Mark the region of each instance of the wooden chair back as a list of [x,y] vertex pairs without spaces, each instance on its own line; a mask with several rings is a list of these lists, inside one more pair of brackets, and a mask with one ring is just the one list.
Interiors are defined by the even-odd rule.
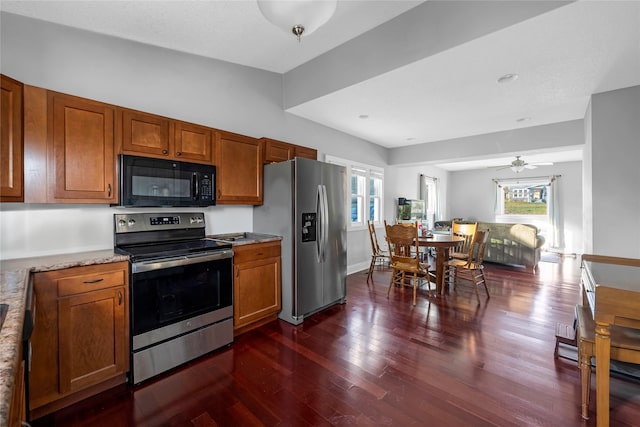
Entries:
[[[426,281],[429,290],[429,294],[431,294],[428,266],[420,264],[420,260],[418,224],[396,224],[390,225],[385,222],[386,241],[388,245],[391,259],[390,265],[393,270],[387,292],[387,298],[393,285],[404,287],[409,286],[413,287],[413,305],[416,305],[417,288],[420,281]],[[406,281],[407,277],[412,284],[407,285]]]
[[473,267],[481,266],[483,264],[483,260],[486,246],[488,239],[489,234],[489,230],[477,230],[474,234],[473,239],[469,247],[469,250],[467,254],[467,263]]
[[477,222],[473,223],[459,223],[455,221],[452,224],[452,235],[464,238],[464,241],[451,249],[450,256],[453,258],[462,259],[466,259],[477,229]]
[[418,231],[417,223],[394,224],[390,225],[385,222],[386,239],[389,250],[389,254],[391,261],[391,267],[413,272],[421,269],[420,265]]
[[368,228],[370,239],[372,250],[372,254],[375,256],[386,256],[385,250],[384,252],[379,245],[379,242],[377,238],[375,227],[373,221],[368,221]]

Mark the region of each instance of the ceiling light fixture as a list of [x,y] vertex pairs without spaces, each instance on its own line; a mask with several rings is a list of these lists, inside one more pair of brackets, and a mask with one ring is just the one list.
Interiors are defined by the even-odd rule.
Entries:
[[337,5],[337,0],[257,0],[258,8],[267,20],[276,26],[288,32],[292,32],[297,38],[299,43],[303,34],[306,36],[310,34],[326,23],[334,15]]
[[516,122],[523,122],[531,120],[531,117],[523,117],[516,119]]
[[497,82],[503,84],[512,82],[518,79],[519,75],[518,74],[510,73],[502,76],[497,79]]
[[370,116],[366,114],[362,114],[358,116],[361,119],[368,119],[369,117]]

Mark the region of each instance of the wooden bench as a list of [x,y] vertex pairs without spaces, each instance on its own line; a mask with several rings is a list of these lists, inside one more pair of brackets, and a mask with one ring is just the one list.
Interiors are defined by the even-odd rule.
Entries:
[[[591,383],[591,359],[595,354],[595,331],[596,325],[589,307],[577,305],[576,308],[578,353],[578,359],[580,371],[582,404],[581,409],[582,418],[589,419],[589,406]],[[629,360],[629,352],[640,352],[640,336],[636,330],[617,326],[610,326],[611,333],[610,358],[613,360]]]

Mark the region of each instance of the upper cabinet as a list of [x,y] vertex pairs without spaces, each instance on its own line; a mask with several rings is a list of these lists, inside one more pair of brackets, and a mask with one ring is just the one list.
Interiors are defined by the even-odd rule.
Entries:
[[47,147],[49,191],[50,201],[72,203],[117,203],[116,171],[114,147],[114,129],[116,109],[111,105],[50,91],[47,91]]
[[128,154],[165,158],[182,161],[189,161],[209,164],[213,163],[212,152],[212,129],[205,127],[173,120],[159,116],[130,110],[122,109],[122,152]]
[[23,201],[23,84],[3,75],[0,75],[1,83],[0,128],[0,202],[19,202]]
[[284,142],[264,137],[261,140],[264,146],[264,163],[275,163],[290,160],[296,157],[303,157],[315,160],[317,159],[317,150]]
[[263,162],[263,154],[262,141],[254,138],[223,131],[216,131],[214,144],[217,184],[217,204],[246,204],[257,205],[262,204],[263,198],[262,168]]

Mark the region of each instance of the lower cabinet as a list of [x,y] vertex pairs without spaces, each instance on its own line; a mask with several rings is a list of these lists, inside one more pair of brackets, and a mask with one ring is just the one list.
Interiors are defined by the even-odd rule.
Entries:
[[97,393],[124,382],[129,363],[128,282],[128,262],[113,263],[70,268],[56,271],[34,273],[37,318],[32,337],[32,365],[30,375],[30,406],[32,419],[54,411]]
[[277,318],[277,314],[281,308],[281,254],[280,241],[234,246],[234,331],[236,335],[247,331]]
[[25,388],[24,377],[25,367],[25,363],[22,356],[22,346],[19,346],[18,357],[19,362],[14,377],[14,384],[7,419],[7,427],[21,427],[26,419]]

